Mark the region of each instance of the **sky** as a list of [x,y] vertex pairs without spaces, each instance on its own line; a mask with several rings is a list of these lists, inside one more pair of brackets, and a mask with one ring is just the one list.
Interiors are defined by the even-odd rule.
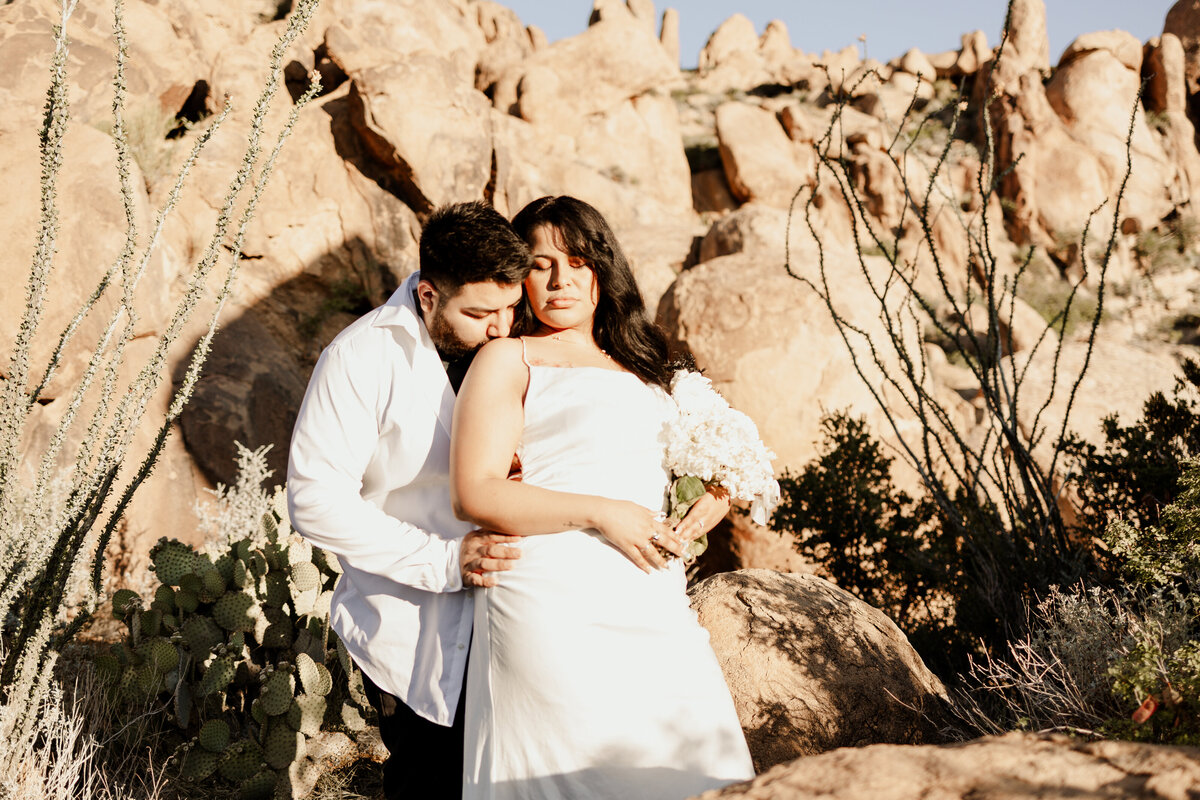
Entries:
[[[792,46],[812,54],[859,44],[859,36],[865,33],[867,55],[885,62],[914,47],[928,53],[959,49],[962,33],[983,29],[992,47],[997,44],[1007,5],[1005,0],[677,0],[656,0],[659,15],[669,4],[680,12],[681,66],[694,68],[699,51],[711,33],[727,18],[738,11],[753,20],[760,34],[768,21],[778,18],[788,25]],[[1045,0],[1052,64],[1075,37],[1083,33],[1116,28],[1130,32],[1143,41],[1161,34],[1165,17],[1174,0]],[[585,30],[593,0],[499,0],[515,11],[526,25],[533,24],[541,28],[552,42]]]

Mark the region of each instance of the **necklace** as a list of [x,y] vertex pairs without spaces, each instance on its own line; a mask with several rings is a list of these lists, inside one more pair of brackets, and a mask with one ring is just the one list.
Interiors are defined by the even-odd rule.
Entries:
[[[570,339],[562,338],[561,333],[549,334],[544,338],[550,339],[571,345],[583,346],[586,347],[588,343],[581,341],[574,341]],[[607,351],[596,345],[596,349],[607,359],[611,361],[616,361],[608,353]]]

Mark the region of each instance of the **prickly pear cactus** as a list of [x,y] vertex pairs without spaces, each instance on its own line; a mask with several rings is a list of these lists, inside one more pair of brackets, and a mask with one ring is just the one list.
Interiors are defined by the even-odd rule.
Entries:
[[113,614],[126,625],[127,638],[96,659],[97,668],[114,695],[134,702],[154,698],[164,704],[179,729],[180,744],[172,760],[184,784],[217,786],[236,790],[239,797],[290,800],[307,792],[312,781],[299,778],[315,771],[304,762],[308,739],[328,730],[362,731],[367,704],[360,675],[329,628],[330,596],[341,570],[335,557],[316,549],[290,530],[279,510],[263,516],[261,532],[231,543],[225,553],[202,553],[179,541],[163,539],[150,551],[151,561],[161,584],[148,601],[124,588],[112,595]]

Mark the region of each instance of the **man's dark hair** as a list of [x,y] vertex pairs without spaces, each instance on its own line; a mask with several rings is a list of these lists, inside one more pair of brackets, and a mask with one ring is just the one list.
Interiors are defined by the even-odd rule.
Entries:
[[454,297],[465,284],[487,282],[510,284],[522,283],[532,269],[533,261],[529,248],[504,217],[493,208],[480,201],[470,201],[442,206],[433,211],[424,225],[419,242],[419,254],[421,278],[430,282],[446,297]]

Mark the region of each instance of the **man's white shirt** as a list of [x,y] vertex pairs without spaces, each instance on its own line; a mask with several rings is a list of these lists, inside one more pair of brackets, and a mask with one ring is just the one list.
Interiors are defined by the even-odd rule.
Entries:
[[356,663],[382,689],[398,697],[422,717],[450,726],[462,690],[474,612],[470,592],[463,591],[459,564],[461,539],[472,527],[454,516],[449,493],[449,449],[454,393],[412,296],[419,276],[414,273],[388,301],[344,329],[323,352],[313,372],[292,436],[287,483],[290,515],[295,529],[316,545],[337,555],[344,569],[331,605],[331,623]]

